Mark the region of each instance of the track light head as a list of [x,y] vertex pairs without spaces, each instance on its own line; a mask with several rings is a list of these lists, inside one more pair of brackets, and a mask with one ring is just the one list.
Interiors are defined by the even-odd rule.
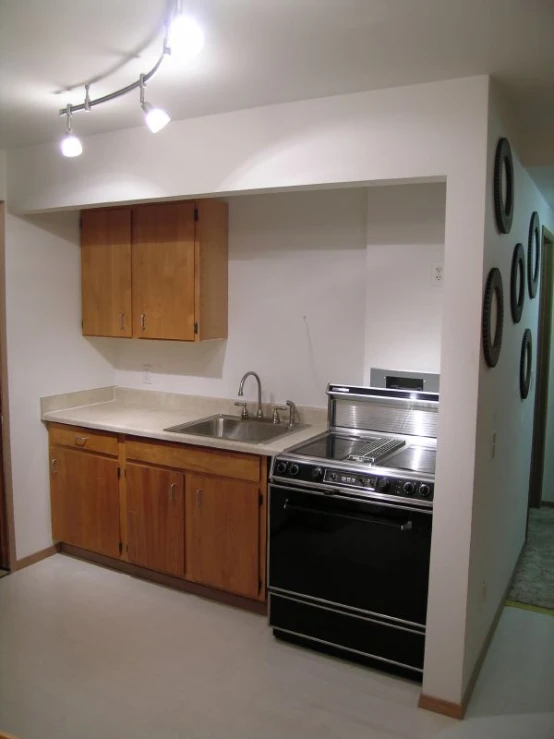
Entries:
[[71,126],[71,116],[72,114],[70,105],[67,106],[66,121],[66,132],[60,143],[60,147],[62,154],[66,157],[75,157],[82,154],[83,148],[80,139],[75,135],[73,133]]
[[192,16],[185,14],[179,12],[169,26],[167,37],[167,45],[172,56],[181,59],[191,59],[199,54],[204,45],[204,34],[199,24]]
[[155,107],[145,100],[145,90],[144,75],[141,75],[140,80],[140,103],[145,115],[145,121],[151,132],[156,133],[166,126],[171,120],[169,115],[162,108]]

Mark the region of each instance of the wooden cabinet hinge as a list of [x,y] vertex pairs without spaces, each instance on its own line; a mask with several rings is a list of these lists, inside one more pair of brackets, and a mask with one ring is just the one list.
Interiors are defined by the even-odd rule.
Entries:
[[264,499],[262,494],[260,492],[259,497],[259,506],[262,506],[263,504]]
[[199,218],[199,214],[198,207],[195,206],[194,211],[194,221],[197,222],[198,222]]
[[261,579],[259,579],[258,584],[258,594],[261,593],[262,587],[262,583]]
[[119,466],[117,469],[117,476],[119,480],[121,477],[121,469]]
[[119,545],[119,555],[121,555],[123,551],[123,544],[120,540]]
[[194,325],[194,334],[198,334],[199,332],[199,326],[198,322],[195,322]]

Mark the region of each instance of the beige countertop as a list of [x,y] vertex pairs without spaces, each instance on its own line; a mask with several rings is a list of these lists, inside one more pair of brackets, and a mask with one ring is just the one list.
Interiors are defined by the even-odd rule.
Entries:
[[[292,446],[296,445],[325,431],[327,427],[326,410],[314,408],[299,408],[299,420],[303,423],[309,423],[309,427],[286,435],[268,443],[256,444],[164,431],[165,428],[207,417],[219,412],[239,416],[233,400],[173,394],[114,387],[41,398],[41,417],[43,421],[74,425],[116,433],[157,439],[185,444],[253,453],[266,456],[273,456]],[[270,403],[265,408],[266,415],[270,413]]]

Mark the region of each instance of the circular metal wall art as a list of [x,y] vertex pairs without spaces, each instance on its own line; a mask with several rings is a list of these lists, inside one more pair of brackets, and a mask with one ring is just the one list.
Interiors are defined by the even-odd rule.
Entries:
[[519,376],[520,388],[520,394],[522,399],[526,399],[528,396],[530,387],[532,370],[532,337],[530,329],[526,329],[523,336],[521,348]]
[[498,142],[495,155],[493,184],[494,206],[496,225],[499,232],[507,235],[511,229],[514,207],[514,174],[511,148],[508,139],[502,137]]
[[[503,288],[501,272],[498,268],[492,268],[489,273],[485,289],[483,306],[482,323],[482,333],[484,354],[486,363],[490,368],[495,367],[498,361],[501,347],[503,330],[504,308]],[[493,305],[496,309],[496,315],[493,314]],[[492,335],[494,327],[494,337]]]
[[523,245],[519,242],[514,248],[511,270],[510,295],[510,301],[512,317],[515,324],[519,323],[522,315],[524,303],[526,287],[525,278],[525,258]]
[[531,300],[536,296],[538,288],[540,267],[540,225],[538,213],[536,211],[532,213],[529,229],[528,241],[527,274],[528,290]]

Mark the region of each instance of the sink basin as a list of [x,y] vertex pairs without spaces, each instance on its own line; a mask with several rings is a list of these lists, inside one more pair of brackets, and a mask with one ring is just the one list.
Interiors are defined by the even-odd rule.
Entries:
[[271,441],[280,437],[309,427],[309,424],[295,424],[291,430],[285,423],[275,424],[268,420],[260,419],[242,419],[232,416],[219,414],[203,419],[174,426],[164,429],[166,431],[203,436],[211,438],[222,439],[257,444]]

